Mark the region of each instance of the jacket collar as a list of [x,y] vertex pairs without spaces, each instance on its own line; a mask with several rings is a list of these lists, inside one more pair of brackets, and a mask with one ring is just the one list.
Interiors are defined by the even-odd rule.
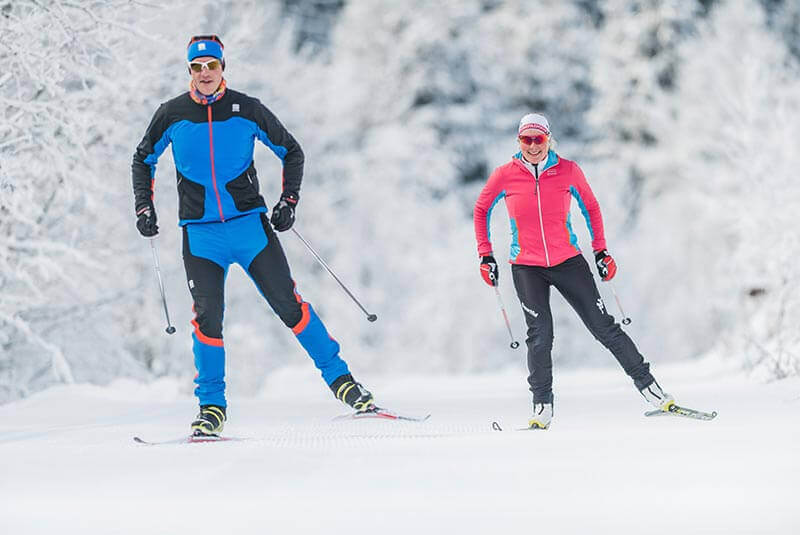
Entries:
[[[542,173],[556,165],[560,160],[557,154],[553,150],[549,150],[547,156],[544,161],[539,163],[538,172],[541,177]],[[513,156],[512,161],[513,161],[527,170],[530,168],[531,173],[532,171],[532,165],[523,159],[521,151]]]
[[209,105],[223,97],[226,91],[226,83],[224,78],[215,92],[211,95],[205,95],[196,90],[192,81],[190,81],[190,89],[189,94],[193,101],[202,105]]

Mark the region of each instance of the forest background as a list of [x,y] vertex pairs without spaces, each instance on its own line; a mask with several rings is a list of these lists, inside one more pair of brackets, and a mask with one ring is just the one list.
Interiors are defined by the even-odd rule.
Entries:
[[[301,294],[314,304],[356,372],[462,374],[524,366],[523,350],[511,351],[492,291],[480,281],[471,217],[473,204],[488,174],[516,153],[515,128],[522,114],[536,110],[549,115],[560,154],[581,164],[603,209],[608,245],[620,268],[614,287],[633,322],[627,329],[648,359],[655,363],[718,355],[738,363],[759,380],[777,380],[800,372],[796,211],[800,201],[796,172],[800,163],[800,3],[789,0],[453,0],[306,0],[174,2],[167,8],[141,1],[12,1],[0,2],[0,218],[0,404],[56,384],[175,377],[187,393],[192,388],[191,305],[181,264],[174,172],[169,150],[159,160],[155,196],[161,231],[157,244],[176,335],[167,336],[149,245],[136,233],[130,179],[130,158],[158,104],[188,89],[184,49],[191,34],[218,33],[226,44],[228,86],[260,98],[300,141],[308,159],[296,226],[379,320],[370,324],[291,233],[280,236]],[[228,277],[225,333],[230,389],[240,395],[259,393],[271,371],[288,366],[312,366],[291,334],[274,315],[238,267]],[[617,366],[560,297],[555,296],[556,366]],[[280,193],[280,162],[261,145],[255,157],[264,196],[271,207]],[[524,338],[524,323],[505,264],[500,285],[517,337]],[[506,261],[511,232],[503,210],[496,210],[492,225],[497,260]],[[572,217],[585,253],[590,254],[588,234],[578,211]],[[615,310],[609,284],[600,285],[609,308]]]

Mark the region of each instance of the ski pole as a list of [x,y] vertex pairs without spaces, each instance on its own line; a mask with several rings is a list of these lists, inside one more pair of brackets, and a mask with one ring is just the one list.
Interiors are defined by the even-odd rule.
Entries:
[[168,312],[164,286],[160,271],[156,248],[155,245],[155,236],[148,239],[150,243],[152,252],[155,270],[159,285],[161,297],[167,322],[166,333],[171,334],[175,333],[176,331],[175,327],[171,324]]
[[376,321],[377,316],[368,312],[350,291],[335,274],[322,258],[321,258],[311,246],[300,234],[296,229],[292,228],[292,230],[297,237],[301,240],[315,258],[328,272],[339,284],[342,288],[349,296],[367,316],[368,321],[372,322]]
[[622,322],[623,325],[627,325],[631,323],[631,319],[625,315],[624,311],[614,286],[611,282],[611,288],[618,307],[620,311],[620,313],[623,317]]
[[507,328],[511,339],[510,347],[513,349],[519,348],[519,343],[515,340],[505,308],[503,302],[502,298],[497,285],[494,285],[493,288],[494,288],[498,303],[504,319]]

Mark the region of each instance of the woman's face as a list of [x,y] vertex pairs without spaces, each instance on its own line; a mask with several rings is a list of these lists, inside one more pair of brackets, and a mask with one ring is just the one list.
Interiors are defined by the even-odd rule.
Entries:
[[530,163],[538,164],[546,158],[549,146],[549,136],[536,129],[531,128],[523,131],[519,134],[518,139],[522,156]]

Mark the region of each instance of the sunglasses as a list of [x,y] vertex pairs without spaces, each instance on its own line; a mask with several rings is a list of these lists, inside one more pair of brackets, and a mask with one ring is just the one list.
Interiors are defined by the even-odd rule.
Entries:
[[221,63],[218,59],[213,59],[205,62],[197,61],[193,61],[189,62],[189,66],[192,72],[196,73],[200,73],[204,68],[210,70],[215,70],[221,67]]
[[520,142],[526,145],[530,145],[534,144],[539,145],[544,143],[548,138],[548,136],[540,134],[541,135],[529,136],[519,136]]

